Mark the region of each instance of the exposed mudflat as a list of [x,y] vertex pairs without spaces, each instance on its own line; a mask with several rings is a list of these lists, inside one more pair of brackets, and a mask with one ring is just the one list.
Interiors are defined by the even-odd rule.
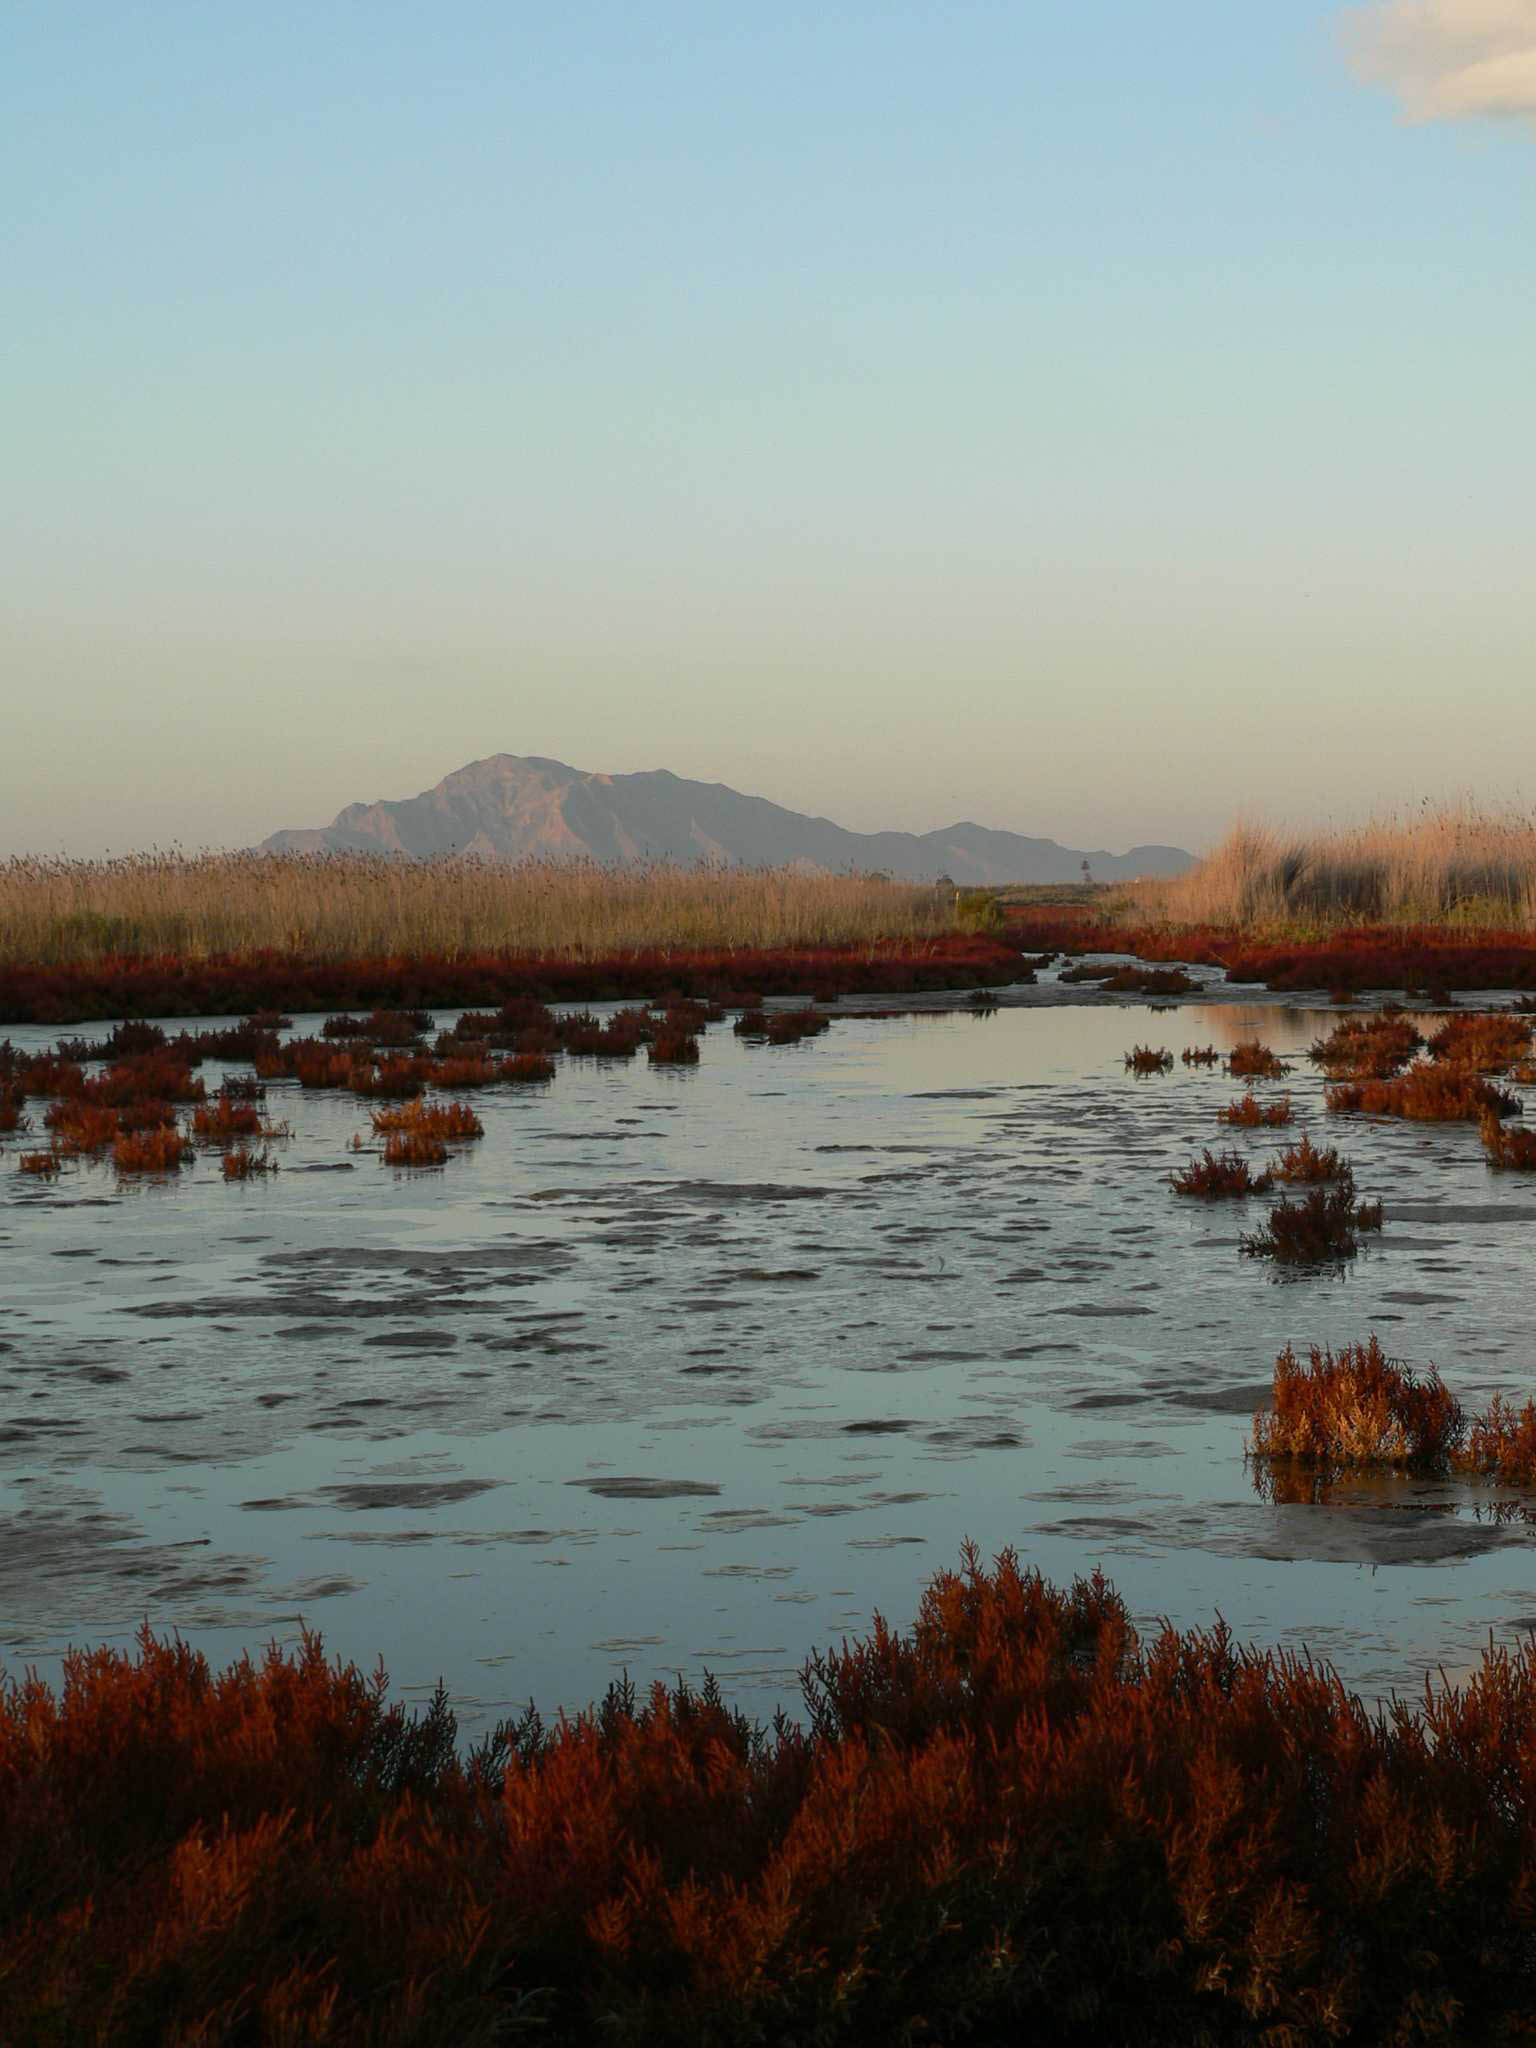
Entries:
[[[399,1691],[428,1692],[441,1673],[470,1727],[521,1703],[584,1705],[623,1667],[640,1680],[709,1668],[754,1712],[790,1699],[806,1652],[885,1613],[905,1623],[924,1579],[972,1537],[988,1552],[1009,1544],[1058,1580],[1103,1564],[1143,1623],[1227,1621],[1240,1636],[1313,1649],[1369,1694],[1408,1688],[1534,1626],[1533,1531],[1511,1492],[1401,1479],[1339,1488],[1319,1502],[1268,1498],[1241,1453],[1278,1349],[1378,1334],[1391,1354],[1438,1367],[1464,1401],[1536,1391],[1536,1178],[1489,1174],[1475,1130],[1325,1117],[1316,1069],[1253,1085],[1201,1067],[1136,1079],[1121,1064],[1133,1043],[1181,1049],[1253,1036],[1298,1053],[1330,1020],[1268,998],[1149,1005],[1046,984],[991,1012],[844,1017],[815,1041],[771,1049],[711,1027],[697,1069],[563,1060],[553,1085],[475,1095],[487,1135],[438,1171],[397,1173],[349,1144],[368,1118],[354,1099],[272,1083],[266,1106],[295,1132],[271,1181],[225,1185],[213,1157],[168,1184],[121,1185],[101,1166],[37,1184],[13,1169],[21,1138],[0,1146],[0,1657],[51,1672],[64,1645],[128,1641],[144,1618],[226,1657],[308,1623],[368,1668],[383,1654]],[[1385,1198],[1386,1228],[1350,1269],[1285,1280],[1237,1250],[1267,1204],[1178,1200],[1164,1177],[1205,1145],[1265,1158],[1304,1131],[1352,1156],[1363,1195]],[[1214,1113],[1246,1087],[1296,1104],[1288,1131],[1225,1131]]]

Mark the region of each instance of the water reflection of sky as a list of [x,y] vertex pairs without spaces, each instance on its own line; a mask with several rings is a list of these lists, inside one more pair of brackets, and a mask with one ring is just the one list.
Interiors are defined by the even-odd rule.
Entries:
[[446,1678],[470,1723],[524,1701],[584,1703],[622,1666],[641,1678],[710,1666],[754,1710],[790,1695],[805,1652],[884,1612],[907,1619],[923,1580],[971,1536],[1064,1578],[1101,1562],[1142,1621],[1227,1619],[1241,1636],[1313,1647],[1369,1692],[1404,1686],[1536,1618],[1525,1525],[1477,1514],[1484,1495],[1415,1481],[1345,1491],[1319,1504],[1261,1498],[1241,1457],[1246,1424],[1281,1345],[1380,1334],[1388,1351],[1440,1367],[1463,1397],[1527,1390],[1533,1357],[1530,1234],[1536,1191],[1486,1172],[1475,1132],[1325,1120],[1320,1078],[1302,1061],[1287,1081],[1301,1129],[1344,1148],[1389,1212],[1380,1246],[1346,1275],[1283,1283],[1236,1252],[1249,1207],[1178,1202],[1162,1178],[1205,1143],[1268,1156],[1275,1134],[1222,1132],[1213,1113],[1239,1090],[1216,1068],[1134,1080],[1121,1065],[1131,1044],[1229,1046],[1245,1035],[1299,1053],[1330,1019],[1261,1001],[1164,1010],[1104,1005],[839,1022],[819,1041],[773,1051],[712,1028],[696,1071],[566,1062],[552,1088],[481,1098],[488,1136],[439,1174],[397,1176],[348,1145],[367,1120],[352,1101],[275,1086],[269,1107],[295,1125],[285,1169],[271,1184],[227,1188],[207,1162],[175,1186],[121,1190],[99,1169],[47,1189],[0,1172],[0,1233],[9,1315],[0,1353],[0,1641],[12,1671],[73,1641],[124,1640],[144,1616],[224,1655],[312,1622],[333,1648],[371,1666],[381,1651],[403,1690]]

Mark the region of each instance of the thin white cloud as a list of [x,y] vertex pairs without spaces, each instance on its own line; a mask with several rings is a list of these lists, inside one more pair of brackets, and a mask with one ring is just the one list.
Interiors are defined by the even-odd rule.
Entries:
[[1394,91],[1410,118],[1426,120],[1488,116],[1536,119],[1536,0],[1374,0],[1374,4],[1347,9],[1343,33],[1358,76]]

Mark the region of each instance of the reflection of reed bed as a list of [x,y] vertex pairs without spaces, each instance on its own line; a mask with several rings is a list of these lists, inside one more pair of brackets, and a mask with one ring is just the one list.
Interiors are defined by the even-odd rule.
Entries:
[[943,2015],[935,2040],[1177,2043],[1299,2038],[1492,2040],[1530,2006],[1529,1897],[1536,1878],[1536,1653],[1487,1652],[1469,1680],[1380,1714],[1313,1659],[1242,1648],[1224,1625],[1137,1637],[1120,1598],[1099,1574],[1058,1590],[1004,1552],[988,1570],[971,1551],[927,1586],[910,1631],[885,1626],[812,1658],[803,1671],[805,1717],[759,1728],[724,1703],[716,1688],[614,1686],[599,1706],[545,1721],[531,1708],[465,1757],[444,1694],[414,1717],[312,1636],[215,1674],[191,1646],[142,1633],[135,1651],[70,1652],[62,1688],[17,1683],[1,1699],[0,2033],[14,2041],[230,2040],[232,2012],[264,2016],[250,2038],[344,2042],[617,2041],[686,2048],[747,2041],[882,2043],[910,2036],[915,2015]]

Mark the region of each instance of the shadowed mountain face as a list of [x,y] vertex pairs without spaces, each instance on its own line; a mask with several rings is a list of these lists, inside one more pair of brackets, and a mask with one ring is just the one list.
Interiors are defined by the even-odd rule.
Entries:
[[470,764],[414,798],[348,806],[328,828],[279,831],[263,842],[263,852],[383,852],[418,858],[454,853],[496,858],[590,858],[606,863],[656,860],[886,872],[897,878],[930,881],[945,874],[958,883],[1078,882],[1085,857],[1098,882],[1180,872],[1193,863],[1189,853],[1168,846],[1138,846],[1121,855],[1062,847],[1053,841],[962,823],[922,835],[898,832],[858,833],[716,784],[685,780],[665,771],[612,775],[585,773],[551,760],[501,754]]

